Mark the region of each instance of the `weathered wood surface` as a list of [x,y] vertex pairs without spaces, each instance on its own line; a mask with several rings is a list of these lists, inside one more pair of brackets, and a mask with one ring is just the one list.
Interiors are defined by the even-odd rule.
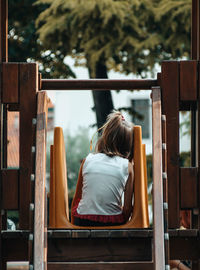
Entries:
[[47,251],[45,241],[45,229],[46,225],[45,218],[46,196],[45,189],[46,164],[46,142],[47,120],[47,113],[48,113],[46,92],[39,92],[38,95],[37,119],[36,138],[36,156],[35,189],[35,205],[34,228],[34,270],[44,270],[44,261],[46,261],[46,253]]
[[94,230],[96,229],[88,230],[83,229],[81,230],[48,230],[48,237],[49,239],[60,238],[60,239],[65,238],[134,238],[132,237],[148,238],[153,236],[153,231],[149,229],[127,229],[123,230],[115,229],[110,230],[106,229],[98,230],[100,229]]
[[[151,238],[152,240],[153,234],[153,230],[152,230],[124,229],[126,230],[101,230],[103,231],[97,230],[79,230],[79,233],[82,233],[82,238],[110,238],[108,239],[117,238]],[[48,230],[48,239],[54,239],[79,238],[80,234],[77,235],[72,232],[76,230]],[[200,235],[200,233],[198,229],[169,229],[169,236],[172,237],[186,237],[191,238],[189,237],[194,237],[198,238]],[[29,235],[29,231],[27,230],[23,230],[9,231],[3,230],[2,233],[2,238],[5,239],[28,239]]]
[[158,86],[158,84],[157,80],[146,79],[140,80],[141,79],[135,80],[122,80],[100,79],[96,79],[80,80],[58,79],[43,79],[42,78],[41,83],[42,81],[41,90],[95,90],[105,90],[109,89],[114,90],[127,90],[132,89],[130,90],[137,89],[146,89],[150,90],[152,86]]
[[11,169],[4,169],[2,170],[1,171],[2,190],[2,196],[1,200],[2,209],[9,210],[17,210],[18,208],[18,194],[19,174],[19,170]]
[[2,63],[2,75],[3,73],[2,82],[2,90],[3,88],[2,95],[2,103],[18,103],[19,99],[18,100],[19,95],[18,90],[18,63]]
[[197,175],[198,171],[197,168],[180,168],[181,188],[180,186],[181,192],[181,208],[184,209],[188,209],[197,208],[198,206],[198,200],[197,179]]
[[164,227],[163,204],[163,187],[162,172],[163,174],[162,167],[162,136],[161,113],[161,95],[160,88],[158,87],[156,88],[152,88],[152,118],[153,140],[153,165],[152,163],[153,171],[153,225],[154,239],[153,243],[154,243],[153,249],[154,257],[153,259],[154,263],[154,269],[156,270],[165,269],[165,263],[164,240]]
[[[99,260],[107,258],[116,259],[115,261],[120,261],[120,258],[128,259],[129,261],[133,260],[133,257],[143,260],[142,256],[147,259],[151,260],[149,252],[151,248],[152,234],[152,230],[148,232],[149,236],[147,236],[147,232],[140,231],[138,230],[125,230],[123,234],[128,236],[124,237],[122,237],[121,231],[119,237],[110,237],[110,233],[106,230],[104,233],[100,234],[99,230],[95,230],[98,235],[97,238],[94,230],[90,230],[90,235],[83,230],[82,238],[80,239],[69,237],[69,230],[54,230],[52,231],[48,231],[48,249],[50,252],[49,256],[50,261],[56,258],[56,261],[73,261],[78,255],[82,254],[82,261],[90,256],[94,259],[97,258],[98,253],[100,255]],[[170,242],[170,259],[174,258],[189,259],[198,259],[200,252],[199,253],[200,243],[200,236],[198,230],[169,230]],[[28,243],[29,231],[2,231],[2,238],[4,249],[4,257],[11,261],[28,261]],[[131,231],[132,236],[128,237],[130,231]],[[147,246],[142,250],[142,245]],[[97,246],[97,252],[93,251]],[[120,253],[124,246],[125,250]],[[113,230],[116,235],[117,231]],[[84,231],[86,235],[83,237]],[[71,251],[72,253],[72,257],[70,257]],[[119,246],[119,250],[117,251],[118,246]],[[136,236],[140,233],[140,236]],[[139,251],[137,250],[139,245]]]
[[[166,116],[164,115],[162,115],[162,151],[163,173],[166,173],[166,177],[167,178],[163,179],[163,200],[164,206],[163,204],[164,214],[164,233],[168,233],[168,188],[167,169],[167,149],[166,142],[167,144],[166,133]],[[167,239],[166,238],[164,242],[165,254],[165,265],[169,265],[170,252],[169,247],[169,240]]]
[[169,193],[168,191],[169,208],[168,212],[169,222],[169,228],[179,228],[180,224],[180,219],[179,215],[180,207],[180,203],[179,196],[180,198],[179,189],[179,63],[174,61],[167,61],[162,63],[161,83],[162,91],[162,113],[166,115],[167,145],[167,167],[168,187]]
[[32,201],[33,203],[33,194],[31,182],[31,176],[34,172],[34,166],[35,154],[32,150],[32,146],[35,146],[35,127],[32,123],[32,119],[36,117],[36,93],[38,89],[38,69],[37,64],[24,63],[19,65],[19,69],[20,77],[19,75],[20,95],[20,152],[20,169],[19,206],[19,225],[20,229],[25,229],[32,228],[32,223],[30,220],[30,215],[29,206]]
[[170,237],[170,259],[189,260],[194,260],[199,259],[200,249],[200,240],[195,237],[189,237],[191,238],[186,237],[182,236],[184,237]]
[[180,101],[196,101],[197,99],[197,61],[193,60],[194,61],[180,61]]
[[153,263],[151,262],[104,262],[100,262],[92,263],[86,262],[84,263],[48,263],[48,270],[94,270],[120,270],[153,270]]
[[90,238],[86,239],[82,238],[50,239],[48,241],[48,262],[84,262],[91,261],[89,262],[102,261],[147,261],[152,260],[151,245],[152,247],[151,238],[139,238]]

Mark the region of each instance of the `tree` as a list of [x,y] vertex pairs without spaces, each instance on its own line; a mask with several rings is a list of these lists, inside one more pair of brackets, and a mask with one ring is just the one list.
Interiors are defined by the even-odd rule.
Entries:
[[[118,69],[124,61],[128,66],[132,65],[131,71],[137,70],[137,57],[135,57],[139,51],[141,41],[145,39],[145,33],[140,25],[139,14],[139,9],[140,5],[139,1],[125,0],[89,0],[86,2],[83,0],[38,0],[37,4],[49,4],[49,6],[45,11],[41,13],[37,21],[39,29],[39,37],[45,47],[51,50],[61,50],[64,55],[70,55],[76,58],[76,62],[80,63],[84,57],[91,78],[108,78],[107,73],[109,69],[114,67]],[[97,117],[98,126],[101,126],[105,120],[106,115],[113,109],[111,94],[109,91],[93,91],[94,100]],[[130,59],[128,52],[133,51],[134,58]]]
[[[64,60],[66,55],[70,55],[75,58],[77,65],[85,65],[88,69],[91,78],[107,78],[107,74],[108,70],[113,69],[127,74],[132,73],[145,77],[151,72],[153,75],[155,63],[159,63],[164,60],[175,59],[185,56],[188,57],[190,50],[190,26],[191,0],[103,0],[99,1],[95,0],[88,0],[87,2],[83,0],[38,0],[35,6],[36,0],[29,0],[19,1],[9,0],[9,14],[13,14],[9,18],[9,61],[38,61],[40,64],[40,70],[46,78],[66,78],[70,76],[75,77],[75,75],[66,64]],[[96,91],[93,92],[98,124],[99,127],[105,120],[106,115],[113,108],[110,92]],[[36,27],[34,22],[39,15]]]
[[51,77],[60,78],[75,77],[75,75],[67,65],[63,62],[64,56],[61,52],[57,51],[53,54],[51,51],[47,51],[38,38],[37,30],[35,25],[35,21],[39,14],[47,8],[47,5],[34,5],[35,0],[25,0],[21,1],[9,0],[8,3],[9,4],[8,9],[9,16],[8,25],[8,36],[9,62],[15,62],[38,61],[39,63],[40,72],[47,78],[53,78]]
[[[157,36],[158,43],[156,44],[155,49],[153,53],[159,61],[170,59],[176,59],[184,57],[189,58],[190,54],[191,32],[191,16],[192,0],[152,0],[153,5],[149,3],[149,1],[145,0],[145,4],[147,8],[151,9],[152,16],[155,23],[155,28],[150,25],[149,29],[149,33],[152,33]],[[160,57],[158,54],[160,50]]]

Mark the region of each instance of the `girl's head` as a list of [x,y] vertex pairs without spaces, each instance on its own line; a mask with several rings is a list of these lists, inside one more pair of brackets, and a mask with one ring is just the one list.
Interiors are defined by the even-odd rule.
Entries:
[[112,113],[108,115],[106,123],[103,125],[102,130],[102,134],[98,141],[97,140],[96,148],[96,152],[104,153],[109,156],[115,156],[115,155],[130,159],[128,160],[132,160],[133,158],[133,133],[133,124],[126,121],[120,111],[113,111]]

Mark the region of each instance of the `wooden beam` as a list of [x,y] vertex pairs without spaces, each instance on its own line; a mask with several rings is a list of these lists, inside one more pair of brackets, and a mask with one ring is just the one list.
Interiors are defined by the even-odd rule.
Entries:
[[18,91],[18,64],[16,63],[3,63],[2,66],[2,71],[3,75],[2,82],[2,103],[18,103],[19,100],[18,99],[19,94]]
[[181,61],[180,64],[180,101],[197,101],[197,61],[193,60],[194,61]]
[[[165,204],[164,211],[164,233],[168,233],[168,188],[167,169],[167,149],[166,145],[167,141],[166,136],[166,116],[164,115],[162,115],[162,153],[163,171],[166,175],[166,177],[164,181],[163,182],[163,203]],[[170,252],[169,249],[169,240],[167,239],[166,238],[164,242],[165,244],[165,265],[169,265]]]
[[47,120],[47,115],[48,111],[47,104],[47,97],[45,92],[39,92],[38,95],[37,118],[36,139],[36,162],[35,185],[35,206],[34,229],[34,270],[40,270],[44,269],[44,262],[46,258],[45,237],[45,207],[46,203],[45,192],[45,187],[46,165],[46,142]]
[[19,186],[20,184],[19,194],[20,198],[19,205],[19,225],[20,229],[27,229],[32,227],[32,222],[30,222],[30,209],[29,211],[30,204],[33,200],[33,194],[31,180],[31,174],[34,174],[35,148],[35,131],[36,129],[33,123],[33,118],[36,118],[36,93],[38,89],[38,69],[37,64],[33,63],[24,63],[19,65],[19,70],[20,104],[20,181]]
[[180,168],[181,190],[181,208],[183,209],[187,209],[198,208],[198,197],[197,182],[198,184],[197,175],[198,171],[197,168]]
[[189,260],[197,260],[199,259],[200,249],[200,241],[198,237],[170,237],[170,259]]
[[88,263],[90,262],[84,263],[79,263],[73,262],[75,263],[48,263],[48,270],[80,270],[78,269],[85,270],[123,270],[121,269],[126,270],[153,270],[153,263],[151,262],[102,262]]
[[48,239],[48,262],[83,262],[108,261],[151,261],[152,257],[151,248],[152,248],[151,237],[144,238],[136,237],[131,238],[74,238],[61,238]]
[[140,80],[141,79],[135,80],[121,80],[99,79],[77,80],[62,79],[42,79],[41,81],[42,85],[41,86],[41,90],[107,90],[109,89],[114,90],[143,89],[149,89],[149,90],[154,86],[158,86],[158,84],[157,80],[146,79]]
[[166,115],[167,144],[167,166],[168,188],[168,194],[169,208],[168,212],[169,218],[169,228],[179,228],[180,224],[180,220],[179,213],[180,209],[179,192],[179,63],[176,61],[167,61],[162,63],[162,72],[161,76],[162,78],[161,82],[162,86],[162,113]]
[[161,96],[160,87],[152,88],[152,118],[153,140],[153,165],[152,163],[153,169],[153,217],[154,239],[154,244],[153,248],[154,252],[154,270],[165,269],[165,263],[164,240],[164,226],[163,203],[163,186],[162,181],[163,183],[162,174],[163,170],[162,169],[162,136],[161,113]]
[[19,170],[11,169],[3,169],[1,172],[2,190],[2,209],[9,210],[17,210],[18,208],[18,196]]
[[[121,261],[133,262],[133,260],[140,261],[151,261],[152,257],[150,252],[152,244],[151,245],[152,235],[144,237],[143,230],[136,230],[135,234],[141,235],[141,237],[133,236],[128,237],[128,230],[123,230],[127,233],[127,237],[114,237],[116,238],[105,237],[105,234],[100,237],[94,238],[90,235],[86,238],[66,238],[68,230],[58,230],[56,231],[50,231],[48,237],[48,259],[49,263],[61,262],[65,263],[74,261],[81,262],[88,262],[88,257],[91,262],[95,262],[95,260],[107,262],[113,261],[117,262]],[[198,260],[200,252],[199,250],[200,246],[199,230],[169,230],[170,252],[170,259],[180,259],[182,260],[189,259]],[[29,231],[2,231],[3,250],[5,258],[9,261],[28,261],[28,241]],[[134,230],[131,230],[134,236]],[[116,230],[110,230],[114,232]]]

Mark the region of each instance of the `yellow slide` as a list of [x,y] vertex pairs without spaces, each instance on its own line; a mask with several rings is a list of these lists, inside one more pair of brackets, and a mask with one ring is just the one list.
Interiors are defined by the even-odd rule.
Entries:
[[[67,178],[66,161],[64,140],[63,135],[62,129],[57,126],[54,130],[54,144],[51,150],[51,164],[50,187],[50,198],[49,227],[54,228],[80,228],[80,227],[73,225],[73,215],[72,218],[72,225],[69,221],[68,197]],[[114,226],[114,228],[145,228],[149,227],[148,203],[147,184],[147,173],[146,162],[145,145],[142,145],[142,132],[140,126],[135,126],[134,129],[134,202],[133,213],[131,218],[126,224],[118,226]],[[82,189],[82,174],[80,169],[79,178],[77,184],[75,195],[72,204],[72,208],[79,197],[81,199]],[[110,227],[105,227],[108,229]]]

